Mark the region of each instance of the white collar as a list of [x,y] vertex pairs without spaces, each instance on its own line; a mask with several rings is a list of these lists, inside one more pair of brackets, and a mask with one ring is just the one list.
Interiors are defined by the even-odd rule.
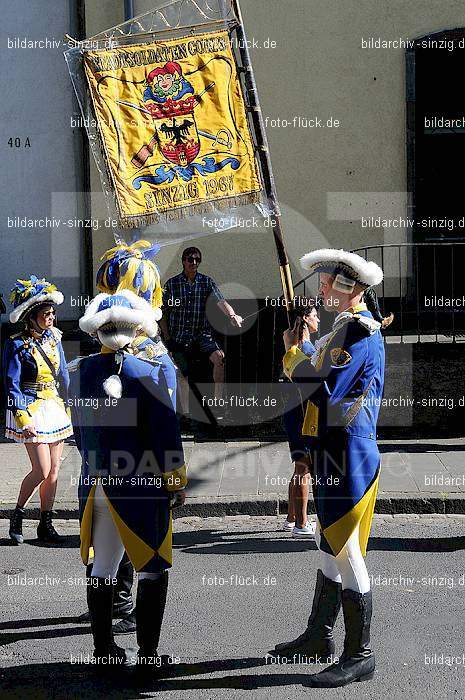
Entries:
[[355,309],[349,309],[340,313],[335,318],[331,332],[330,332],[323,336],[314,343],[316,350],[311,359],[313,365],[315,366],[325,347],[331,340],[338,331],[348,323],[355,320],[361,325],[372,335],[381,328],[381,323],[367,316],[362,315],[356,312],[362,309],[362,307],[355,307]]

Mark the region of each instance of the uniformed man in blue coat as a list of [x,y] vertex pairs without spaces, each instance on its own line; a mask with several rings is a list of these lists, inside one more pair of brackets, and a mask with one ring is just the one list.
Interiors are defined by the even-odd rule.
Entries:
[[178,423],[161,366],[133,356],[132,342],[139,331],[149,337],[156,335],[160,312],[129,290],[123,290],[113,295],[100,294],[90,304],[80,322],[81,329],[98,339],[102,345],[101,353],[82,359],[72,367],[69,395],[77,444],[83,458],[79,491],[81,531],[81,556],[86,566],[93,554],[93,562],[87,596],[94,643],[94,657],[102,664],[119,663],[120,667],[131,664],[125,652],[113,642],[112,619],[115,579],[124,551],[139,574],[136,611],[137,638],[139,646],[138,663],[150,670],[162,665],[157,651],[168,588],[168,570],[172,564],[171,504],[173,500],[182,505],[186,483],[186,471]]
[[311,684],[320,687],[336,687],[372,678],[375,667],[374,655],[369,646],[372,603],[369,578],[364,560],[378,489],[380,458],[376,440],[376,428],[384,381],[384,348],[379,322],[374,320],[363,301],[365,291],[383,280],[382,270],[373,262],[367,262],[358,255],[340,250],[325,249],[310,253],[301,259],[303,268],[320,274],[320,293],[326,310],[334,312],[336,316],[331,332],[316,342],[316,351],[310,359],[297,347],[298,324],[284,335],[285,347],[284,368],[288,377],[299,386],[306,404],[303,434],[314,438],[313,467],[314,481],[313,488],[318,524],[315,537],[320,551],[320,562],[312,610],[306,631],[292,642],[277,645],[272,653],[291,659],[304,654],[310,662],[328,662],[333,659],[335,648],[332,631],[342,603],[345,627],[344,650],[339,660],[324,671],[311,677]]
[[[109,294],[116,294],[124,289],[128,289],[147,301],[158,312],[162,304],[162,289],[159,271],[155,260],[161,246],[140,239],[130,245],[120,244],[105,252],[101,259],[101,264],[97,272],[96,281],[97,288],[102,292]],[[134,355],[139,358],[153,363],[158,369],[156,377],[166,384],[170,400],[175,411],[177,387],[176,368],[158,333],[155,338],[150,338],[139,332],[131,344]],[[134,578],[134,569],[125,554],[120,564],[117,576],[117,584],[115,592],[113,616],[122,618],[114,626],[114,633],[119,634],[136,632],[136,614],[132,601],[132,589]],[[87,612],[77,618],[80,623],[90,622]]]

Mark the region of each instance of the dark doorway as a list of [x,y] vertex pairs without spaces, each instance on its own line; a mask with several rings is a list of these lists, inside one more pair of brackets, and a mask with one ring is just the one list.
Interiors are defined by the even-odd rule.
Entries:
[[407,52],[407,131],[408,191],[410,195],[409,218],[414,222],[411,228],[413,242],[421,245],[416,249],[413,270],[414,295],[422,313],[422,321],[427,331],[433,328],[444,332],[462,318],[464,310],[462,300],[465,290],[465,245],[456,245],[465,239],[465,95],[462,84],[465,73],[465,27],[426,35],[416,39],[413,46]]
[[411,194],[411,213],[415,223],[412,228],[413,242],[420,242],[465,239],[465,92],[462,86],[465,73],[465,29],[453,29],[425,36],[415,40],[414,47],[407,52],[408,153],[409,171],[408,189]]

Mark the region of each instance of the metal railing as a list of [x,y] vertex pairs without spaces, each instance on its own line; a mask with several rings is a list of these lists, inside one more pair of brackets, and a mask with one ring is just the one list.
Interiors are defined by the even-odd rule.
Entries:
[[[384,280],[377,290],[381,310],[385,316],[394,313],[394,322],[384,333],[389,342],[409,343],[440,342],[459,342],[465,335],[465,242],[451,242],[406,243],[366,246],[351,251],[380,265],[384,272]],[[308,296],[308,283],[311,274],[295,285],[296,294]]]
[[[386,343],[455,343],[465,340],[465,242],[431,242],[427,243],[406,243],[366,246],[352,250],[366,259],[376,261],[386,273],[383,282],[376,288],[382,315],[394,314],[394,321],[384,332]],[[237,337],[223,339],[227,357],[227,381],[241,385],[260,384],[278,381],[281,369],[282,345],[282,332],[288,326],[284,308],[266,308],[262,306],[256,321],[250,329]],[[295,296],[315,296],[317,286],[315,278],[310,282],[312,275],[308,275],[295,285]],[[332,318],[321,309],[322,332],[326,332]]]
[[384,271],[385,277],[379,291],[381,309],[386,316],[392,311],[395,315],[395,321],[386,331],[387,338],[402,343],[406,342],[431,343],[447,342],[456,343],[465,337],[465,242],[445,242],[408,243],[368,246],[353,250],[366,259],[378,262]]

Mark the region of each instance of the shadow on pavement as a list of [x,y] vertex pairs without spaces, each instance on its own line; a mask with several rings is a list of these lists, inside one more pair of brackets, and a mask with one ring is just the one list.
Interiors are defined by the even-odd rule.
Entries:
[[[287,686],[306,683],[309,674],[300,673],[231,675],[217,678],[207,678],[197,679],[191,677],[227,671],[237,671],[265,666],[265,657],[216,660],[179,664],[161,680],[140,681],[133,672],[125,673],[114,670],[107,676],[102,677],[96,674],[94,667],[84,668],[82,664],[78,665],[67,663],[31,664],[7,667],[0,669],[0,681],[2,688],[1,699],[18,698],[33,698],[37,700],[44,698],[107,698],[115,700],[125,696],[137,699],[145,697],[151,692],[179,692],[185,690],[196,690],[219,688],[252,690],[257,688]],[[49,680],[55,679],[53,686]]]
[[4,622],[0,623],[0,630],[10,629],[8,630],[47,626],[69,624],[73,624],[77,623],[77,618],[74,616],[66,616],[68,617],[46,618],[41,618],[22,620],[16,620],[8,622]]
[[63,535],[63,541],[58,544],[54,544],[43,542],[34,537],[25,539],[23,545],[17,545],[9,538],[0,538],[0,547],[18,547],[18,551],[20,551],[20,547],[26,545],[42,548],[58,549],[63,548],[79,548],[79,535]]
[[[314,539],[308,540],[294,539],[287,533],[282,534],[276,530],[262,530],[259,537],[256,530],[236,534],[234,531],[220,530],[202,530],[186,532],[178,532],[173,535],[173,548],[189,554],[222,554],[226,555],[264,553],[290,553],[317,550]],[[370,537],[368,549],[377,551],[448,552],[465,550],[465,536],[459,536],[428,538]],[[40,547],[63,548],[79,548],[79,536],[68,535],[61,545],[48,545],[35,540],[26,540],[25,544]],[[10,546],[11,541],[5,538],[0,540],[0,546]],[[272,538],[264,537],[273,533],[279,536]]]
[[[261,537],[244,537],[244,535],[257,535],[256,531],[244,533],[237,537],[227,531],[219,532],[207,530],[197,532],[177,533],[174,537],[174,547],[186,553],[193,554],[221,554],[226,555],[264,553],[288,553],[317,550],[316,544],[314,540],[309,541],[293,539],[287,534],[280,537],[270,539]],[[368,549],[374,551],[446,552],[465,550],[465,536],[459,536],[428,538],[370,537]]]
[[400,538],[392,537],[388,538],[378,537],[371,537],[368,543],[368,550],[389,551],[431,552],[437,553],[443,552],[443,553],[459,551],[465,549],[465,536],[453,536],[451,537],[421,538]]
[[379,444],[379,450],[381,454],[390,453],[423,453],[446,452],[458,452],[465,451],[465,444],[461,443],[452,444],[438,443],[424,443],[420,442],[416,443],[401,443],[400,441],[389,444]]
[[66,548],[79,548],[80,544],[80,540],[79,535],[62,535],[63,539],[62,543],[56,544],[52,544],[40,541],[37,538],[25,539],[24,543],[33,546],[41,548],[51,548],[55,549]]
[[[50,639],[80,635],[91,634],[90,626],[81,626],[75,627],[61,627],[61,628],[27,631],[2,633],[0,637],[0,647],[20,641],[35,639]],[[64,624],[63,620],[68,621],[70,618],[64,618],[57,623],[56,621],[44,619],[39,624],[42,626],[56,624]],[[6,627],[7,625],[14,629],[18,629],[17,621],[2,624]],[[75,618],[71,619],[75,622]],[[24,627],[28,627],[27,623]]]

